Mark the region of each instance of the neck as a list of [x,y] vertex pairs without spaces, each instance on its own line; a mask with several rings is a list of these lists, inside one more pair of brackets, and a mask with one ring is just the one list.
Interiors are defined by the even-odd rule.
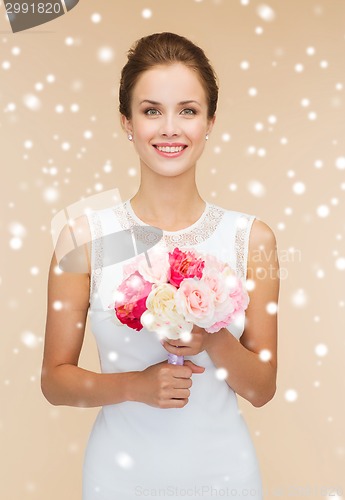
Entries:
[[167,176],[159,175],[149,169],[142,166],[141,173],[141,180],[139,188],[137,192],[131,200],[132,208],[140,219],[149,224],[156,225],[157,227],[178,225],[181,223],[191,224],[200,216],[205,207],[205,203],[199,193],[195,181],[195,167],[187,171],[180,175],[172,176]]

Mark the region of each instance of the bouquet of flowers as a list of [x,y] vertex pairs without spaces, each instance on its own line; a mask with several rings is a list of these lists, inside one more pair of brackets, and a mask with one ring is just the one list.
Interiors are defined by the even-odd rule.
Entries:
[[[229,265],[208,254],[203,254],[193,250],[183,251],[176,247],[172,252],[152,249],[152,264],[146,252],[123,268],[124,275],[122,283],[115,289],[114,302],[110,307],[114,308],[116,316],[120,322],[139,332],[143,327],[157,333],[160,338],[179,339],[190,335],[194,324],[204,329],[209,333],[217,332],[235,319],[237,315],[245,310],[249,303],[249,297],[243,282]],[[168,362],[174,364],[184,364],[184,357],[168,353]]]

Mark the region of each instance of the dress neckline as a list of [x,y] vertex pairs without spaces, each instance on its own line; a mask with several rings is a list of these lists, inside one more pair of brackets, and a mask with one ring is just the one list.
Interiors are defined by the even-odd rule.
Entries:
[[[167,235],[177,235],[181,234],[186,233],[194,229],[202,223],[208,213],[211,205],[205,200],[205,207],[203,212],[199,218],[191,225],[176,231],[169,231],[162,229],[163,233]],[[148,226],[150,225],[146,223],[139,218],[134,211],[131,204],[131,200],[127,199],[124,203],[125,208],[127,209],[135,221],[141,225]]]

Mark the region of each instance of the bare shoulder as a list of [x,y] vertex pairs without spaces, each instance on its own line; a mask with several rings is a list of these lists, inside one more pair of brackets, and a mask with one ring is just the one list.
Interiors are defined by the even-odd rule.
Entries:
[[253,222],[250,234],[249,245],[249,250],[260,249],[260,245],[265,245],[273,247],[277,246],[276,245],[276,238],[274,232],[268,224],[261,220],[256,218]]
[[277,250],[277,243],[275,233],[269,225],[260,219],[254,219],[250,233],[248,248],[248,264],[247,272],[248,278],[254,279],[253,277],[269,271],[270,277],[276,279],[279,277],[279,262]]

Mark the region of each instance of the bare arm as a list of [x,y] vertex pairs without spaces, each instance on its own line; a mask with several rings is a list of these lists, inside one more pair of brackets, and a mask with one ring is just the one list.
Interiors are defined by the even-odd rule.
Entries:
[[[86,370],[78,366],[79,358],[84,338],[87,313],[89,307],[90,271],[90,244],[86,243],[84,251],[76,257],[75,264],[77,268],[88,272],[74,273],[70,272],[56,273],[57,262],[55,251],[50,264],[48,287],[48,302],[44,354],[42,367],[41,384],[42,391],[47,400],[54,405],[64,405],[82,407],[93,407],[119,403],[127,401],[135,401],[161,408],[183,408],[188,402],[192,383],[191,378],[192,373],[202,373],[204,369],[189,361],[183,366],[170,365],[165,361],[148,367],[142,371],[103,374]],[[86,216],[82,216],[73,228],[79,239],[82,234],[86,242],[91,240]],[[62,231],[57,244],[57,256],[65,255],[65,251],[68,246],[70,228],[65,227]],[[86,262],[80,262],[83,257]]]
[[[63,405],[83,407],[93,407],[122,402],[130,399],[130,384],[135,372],[104,374],[92,372],[77,366],[83,342],[89,301],[90,269],[89,265],[90,255],[90,246],[86,244],[88,273],[78,273],[64,272],[60,274],[56,274],[57,260],[54,252],[49,269],[47,314],[44,351],[41,380],[42,391],[47,400],[54,405]],[[84,231],[86,236],[85,241],[90,241],[88,222],[84,215],[78,222],[76,231]],[[67,240],[70,228],[65,227],[61,233],[58,243],[61,249]]]
[[[253,290],[248,292],[250,297],[250,302],[246,312],[246,320],[245,329],[239,341],[224,328],[218,332],[208,336],[206,349],[215,366],[225,368],[228,374],[226,381],[233,390],[257,407],[262,406],[272,399],[276,390],[277,358],[277,314],[268,312],[266,307],[270,303],[278,304],[279,286],[279,264],[276,249],[276,240],[273,232],[265,223],[259,220],[254,220],[251,231],[249,246],[247,279],[253,280],[254,284]],[[270,359],[265,361],[260,358],[259,353],[265,350],[269,351]]]

